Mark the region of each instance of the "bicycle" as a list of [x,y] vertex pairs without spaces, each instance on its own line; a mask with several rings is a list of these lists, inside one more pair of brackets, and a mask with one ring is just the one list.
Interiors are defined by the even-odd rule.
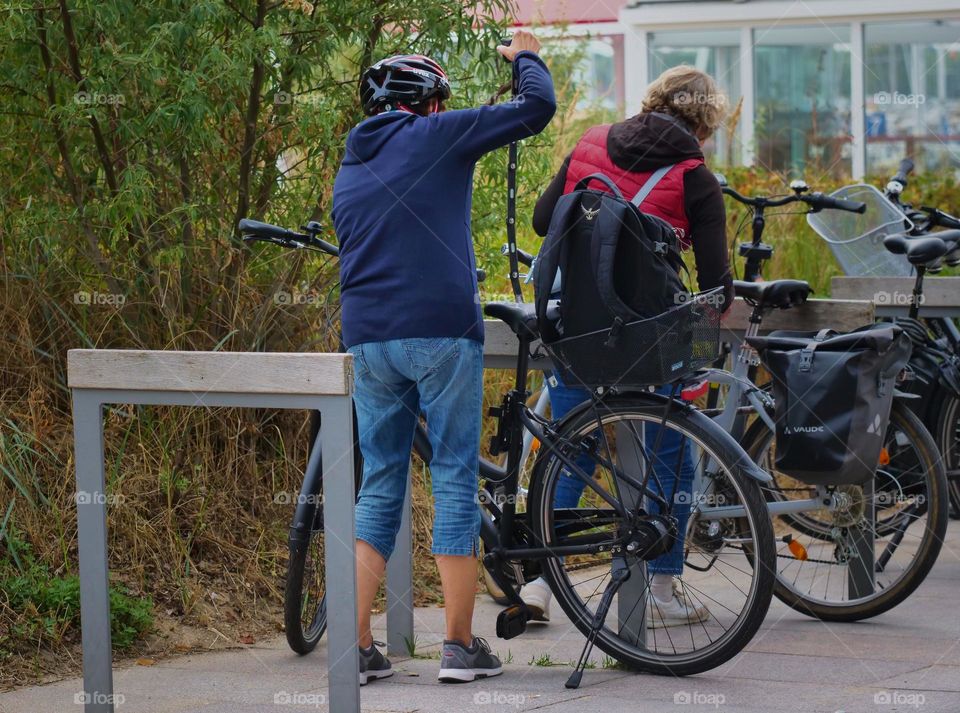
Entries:
[[[831,222],[811,219],[810,226],[830,245],[847,275],[897,276],[908,277],[916,273],[911,263],[887,251],[882,241],[890,235],[904,234],[913,237],[929,235],[951,235],[960,230],[960,220],[936,208],[927,206],[915,207],[901,199],[914,166],[910,159],[904,159],[881,193],[871,186],[857,184],[843,187],[831,195],[863,198],[870,201],[871,210],[866,223],[857,225],[841,220]],[[952,318],[917,318],[918,312],[912,316],[897,318],[896,322],[907,330],[914,344],[910,365],[914,377],[904,388],[919,397],[907,402],[933,436],[942,455],[947,473],[949,497],[955,516],[960,516],[960,331]],[[940,271],[937,264],[926,269],[932,273]],[[922,292],[913,296],[911,304],[922,298]],[[944,262],[954,262],[948,255]],[[933,233],[938,228],[945,231]]]
[[[308,654],[316,647],[326,629],[325,584],[322,541],[324,536],[322,503],[322,460],[320,450],[308,447],[308,458],[294,516],[289,527],[289,553],[284,601],[285,634],[290,648],[300,655]],[[339,257],[338,247],[317,237],[322,230],[321,224],[313,220],[302,227],[303,233],[298,233],[276,226],[245,219],[239,225],[244,242],[267,242],[287,249],[312,251],[331,257]],[[419,422],[414,435],[413,452],[426,463],[430,462],[432,451],[426,429]],[[501,465],[482,458],[479,466],[482,477],[493,480],[502,479],[505,474]],[[527,463],[535,443],[532,434],[525,432],[520,460],[522,472],[528,470]],[[535,395],[533,412],[539,415],[546,414],[549,403],[547,393],[545,388]],[[318,411],[309,418],[309,446],[316,444],[321,425]],[[359,492],[362,476],[363,456],[356,447],[355,468],[355,488]],[[498,603],[503,604],[508,600],[502,590],[490,594]],[[496,584],[485,569],[484,574],[490,589]],[[523,499],[528,493],[521,487],[519,495]],[[478,269],[478,280],[483,281],[485,275]],[[333,327],[328,319],[328,326],[332,332]],[[521,586],[513,582],[513,589]],[[496,499],[503,496],[495,492]]]
[[[566,615],[587,638],[582,656],[566,685],[577,687],[594,645],[629,668],[668,675],[694,674],[716,667],[742,650],[762,622],[772,594],[774,558],[773,535],[758,483],[769,480],[728,433],[687,403],[643,391],[607,390],[554,424],[527,405],[527,374],[538,335],[533,305],[514,302],[485,304],[485,315],[504,321],[516,335],[518,349],[513,387],[504,395],[500,406],[490,410],[499,423],[490,448],[492,455],[507,454],[504,466],[480,462],[483,563],[511,603],[497,619],[497,635],[506,639],[522,634],[531,615],[518,595],[519,586],[544,574]],[[657,460],[660,438],[647,439],[654,433],[674,431],[697,457],[691,465],[725,493],[731,507],[710,520],[716,527],[709,541],[690,540],[687,556],[691,574],[677,581],[683,595],[713,607],[710,620],[691,622],[686,632],[676,637],[646,621],[648,584],[644,564],[669,550],[678,536],[672,502],[659,475],[670,465]],[[322,493],[321,453],[315,448],[294,521],[298,540],[291,528],[291,552],[306,537],[315,540]],[[337,247],[316,237],[321,226],[309,223],[302,234],[254,221],[243,221],[239,229],[249,237],[297,249],[306,248],[337,255]],[[587,485],[578,507],[554,509],[554,491],[561,477],[577,477]],[[529,435],[539,442],[524,510],[518,509],[520,469]],[[616,603],[617,625],[606,625],[607,614]],[[594,466],[589,474],[576,463],[583,457]],[[651,515],[643,505],[657,505],[658,515]]]
[[[712,372],[707,376],[712,385],[707,412],[735,436],[750,456],[774,477],[763,489],[768,508],[775,521],[778,565],[774,595],[793,609],[822,620],[851,621],[876,616],[903,601],[920,584],[936,560],[946,528],[946,480],[935,442],[902,397],[895,399],[875,480],[862,486],[808,485],[776,471],[772,399],[767,388],[756,385],[760,361],[745,340],[757,335],[765,316],[776,309],[791,309],[804,303],[812,292],[806,281],[785,279],[759,283],[763,263],[773,255],[773,247],[762,243],[766,208],[802,203],[812,210],[863,211],[863,204],[811,192],[802,180],[791,183],[792,193],[782,197],[745,197],[728,186],[720,176],[723,193],[753,209],[753,240],[740,245],[739,254],[747,259],[746,275],[752,281],[734,281],[735,293],[753,306],[744,340],[732,353],[732,373]],[[726,402],[718,409],[721,385],[726,387]]]

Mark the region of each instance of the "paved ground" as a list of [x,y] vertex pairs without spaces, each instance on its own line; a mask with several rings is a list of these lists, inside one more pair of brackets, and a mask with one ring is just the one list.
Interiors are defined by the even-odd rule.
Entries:
[[[708,674],[679,679],[627,673],[598,667],[586,672],[581,689],[569,692],[563,685],[582,646],[582,637],[557,611],[552,624],[529,629],[526,635],[508,642],[495,639],[493,631],[497,607],[484,597],[478,600],[478,627],[508,664],[502,677],[463,685],[439,685],[435,680],[438,663],[435,657],[442,630],[442,609],[417,609],[418,658],[394,658],[395,677],[364,687],[361,700],[365,711],[488,712],[530,710],[582,713],[632,711],[647,713],[777,713],[884,713],[888,711],[960,712],[960,523],[951,523],[948,541],[932,574],[909,600],[893,611],[868,622],[828,625],[796,614],[775,600],[761,631],[741,655]],[[241,650],[181,657],[148,667],[124,666],[115,671],[115,689],[125,697],[116,713],[298,713],[326,711],[325,647],[302,659],[289,652],[282,638]],[[73,701],[82,684],[77,679],[0,695],[2,713],[61,713],[81,710]],[[533,660],[547,658],[555,665],[532,665]]]

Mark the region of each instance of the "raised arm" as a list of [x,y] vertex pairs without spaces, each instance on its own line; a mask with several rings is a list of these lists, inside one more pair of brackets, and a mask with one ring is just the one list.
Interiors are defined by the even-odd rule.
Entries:
[[501,54],[512,62],[519,93],[511,101],[469,109],[445,112],[429,117],[457,137],[455,147],[466,156],[475,159],[490,151],[539,133],[546,127],[557,109],[552,79],[549,71],[535,50],[539,48],[539,42],[528,32],[516,31],[511,47],[497,47]]

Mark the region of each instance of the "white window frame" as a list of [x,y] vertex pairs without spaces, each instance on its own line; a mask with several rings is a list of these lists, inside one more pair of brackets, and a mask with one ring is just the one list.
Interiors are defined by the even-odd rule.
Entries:
[[754,49],[758,32],[773,26],[849,24],[851,53],[851,133],[852,143],[851,172],[855,179],[862,179],[866,171],[866,100],[862,57],[865,50],[865,25],[876,22],[938,20],[960,20],[956,0],[911,0],[910,4],[892,0],[809,0],[800,4],[789,0],[762,0],[746,3],[725,1],[708,2],[653,2],[620,10],[619,23],[624,29],[624,74],[627,115],[638,112],[651,77],[648,53],[650,33],[663,30],[740,28],[740,87],[743,100],[739,125],[741,145],[740,160],[743,165],[753,165],[755,157],[755,114]]

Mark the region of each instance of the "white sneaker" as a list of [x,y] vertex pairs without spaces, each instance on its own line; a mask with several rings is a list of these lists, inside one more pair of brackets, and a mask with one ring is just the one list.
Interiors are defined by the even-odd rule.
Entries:
[[550,622],[549,608],[552,596],[549,586],[545,580],[541,577],[531,582],[523,587],[520,592],[520,596],[532,614],[532,621],[545,622]]
[[673,595],[668,602],[663,602],[651,594],[648,601],[647,628],[663,628],[705,622],[710,618],[710,614],[706,606],[699,606],[687,601],[680,593],[675,590]]

